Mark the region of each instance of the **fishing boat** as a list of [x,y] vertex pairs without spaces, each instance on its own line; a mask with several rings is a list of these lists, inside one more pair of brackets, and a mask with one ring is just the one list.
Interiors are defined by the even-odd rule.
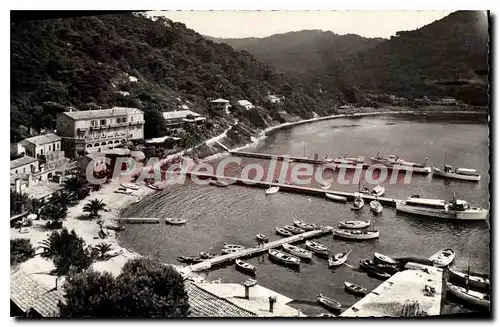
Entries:
[[446,285],[449,292],[455,296],[471,304],[487,308],[491,307],[490,306],[490,295],[476,291],[450,283],[450,282],[446,281]]
[[358,229],[365,228],[370,226],[371,222],[370,220],[361,221],[357,220],[349,220],[345,221],[340,221],[338,224],[339,228],[352,229]]
[[309,240],[308,239],[305,243],[307,249],[311,250],[312,251],[316,254],[324,255],[328,255],[329,251],[328,247],[317,242]]
[[117,188],[114,192],[115,193],[117,193],[129,195],[133,193],[133,190],[123,187],[121,187]]
[[445,267],[449,265],[454,259],[456,254],[455,255],[455,250],[447,248],[449,249],[444,249],[439,251],[430,257],[429,260],[432,261],[434,266],[437,267]]
[[371,194],[375,196],[382,196],[385,192],[385,187],[379,184],[380,185],[375,186],[372,191]]
[[204,251],[200,252],[199,257],[204,260],[213,258],[218,255],[214,254],[216,253],[203,252]]
[[345,251],[331,256],[328,261],[328,265],[330,268],[339,266],[345,263],[348,257],[348,255],[353,251],[351,250],[347,251]]
[[108,229],[117,231],[121,231],[125,230],[125,227],[117,225],[113,225],[109,224],[105,226]]
[[266,195],[270,195],[274,194],[278,192],[280,188],[277,186],[272,186],[267,189],[266,190]]
[[375,262],[385,264],[391,265],[395,265],[399,263],[398,262],[388,256],[384,255],[380,253],[375,252],[374,254],[374,258]]
[[178,261],[189,264],[195,263],[199,263],[203,261],[199,256],[178,256],[177,259]]
[[305,230],[294,226],[286,225],[282,227],[293,234],[300,234],[305,232]]
[[471,287],[475,288],[484,289],[489,289],[490,287],[490,280],[487,278],[474,275],[471,275],[468,273],[457,271],[451,268],[448,268],[450,279],[453,279],[460,282],[461,283],[466,284],[468,283]]
[[321,189],[327,190],[330,189],[331,185],[330,183],[323,183],[320,185]]
[[163,189],[159,186],[155,184],[146,184],[146,186],[154,190],[159,191]]
[[359,193],[369,195],[371,193],[369,189],[370,188],[364,187],[360,189],[359,192]]
[[269,249],[268,251],[269,257],[283,264],[287,265],[296,266],[300,266],[300,262],[301,262],[299,258],[290,254],[274,249]]
[[223,248],[228,249],[236,249],[241,250],[245,249],[245,247],[241,245],[234,244],[230,244],[224,243]]
[[306,223],[302,220],[294,220],[294,225],[299,228],[304,230],[305,231],[310,231],[315,229],[316,228],[315,224]]
[[296,246],[289,244],[286,243],[282,245],[284,251],[289,253],[297,257],[304,259],[312,259],[312,252],[306,250]]
[[323,294],[319,294],[317,297],[317,302],[321,305],[325,307],[330,310],[335,311],[340,311],[342,306],[341,305],[339,302],[327,297],[322,295]]
[[134,190],[139,190],[139,186],[134,184],[128,183],[121,183],[120,185],[125,188],[131,189]]
[[262,242],[267,242],[269,241],[269,237],[268,237],[263,234],[259,234],[261,233],[257,234],[256,235],[256,239]]
[[326,197],[331,200],[339,202],[347,202],[347,198],[346,197],[333,194],[329,193],[325,193]]
[[379,279],[385,280],[391,277],[391,274],[387,272],[380,270],[374,262],[368,259],[364,260],[360,260],[360,268],[368,272],[369,275]]
[[361,286],[345,281],[344,283],[346,291],[347,291],[356,295],[365,295],[367,291],[367,289]]
[[370,203],[370,209],[373,213],[378,214],[381,212],[382,212],[383,208],[382,204],[377,200],[372,200]]
[[255,273],[256,269],[256,267],[239,259],[236,259],[235,262],[237,268],[243,271],[251,273]]
[[486,220],[488,215],[488,210],[476,207],[472,207],[464,200],[457,200],[454,193],[453,200],[447,203],[445,200],[427,199],[417,198],[408,198],[404,201],[400,201],[396,202],[396,210],[399,211],[424,216],[446,219],[469,220]]
[[236,248],[224,248],[220,251],[224,254],[230,254],[238,252],[243,250],[244,249]]
[[181,218],[165,218],[165,222],[168,224],[175,225],[180,225],[185,224],[187,223],[187,219]]
[[276,233],[281,236],[288,237],[294,235],[291,232],[281,227],[276,227]]
[[[379,163],[384,165],[389,168],[396,170],[405,171],[410,171],[416,173],[421,173],[428,174],[432,171],[431,167],[427,166],[427,163],[421,164],[409,162],[395,155],[391,155],[388,157],[381,157],[378,151],[376,157],[370,157],[370,160],[374,163]],[[427,157],[425,161],[427,162]]]
[[335,236],[346,239],[357,240],[367,240],[372,239],[379,238],[379,231],[374,230],[370,231],[366,230],[350,230],[338,229],[333,231],[334,235]]
[[460,168],[455,168],[451,165],[447,165],[447,154],[445,151],[445,159],[443,169],[432,167],[433,176],[435,175],[439,177],[468,181],[479,182],[481,177],[479,173],[476,169]]
[[216,179],[211,179],[209,183],[210,185],[218,187],[228,187],[229,184],[227,182]]
[[356,192],[358,193],[355,193],[355,196],[351,210],[360,210],[364,205],[364,201],[360,193]]

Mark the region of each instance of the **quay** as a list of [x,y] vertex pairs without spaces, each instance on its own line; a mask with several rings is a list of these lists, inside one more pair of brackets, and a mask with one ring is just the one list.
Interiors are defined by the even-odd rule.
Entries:
[[246,249],[230,254],[218,256],[193,265],[188,267],[190,272],[194,272],[206,270],[218,265],[225,263],[234,261],[235,259],[249,257],[267,252],[270,249],[278,247],[286,243],[293,243],[327,234],[332,233],[334,227],[326,226],[321,229],[309,231],[301,234],[291,236],[267,243],[265,243],[261,246]]
[[442,284],[443,269],[411,262],[408,262],[403,271],[397,273],[369,293],[362,299],[341,314],[340,317],[368,317],[431,316],[440,315],[442,292]]
[[[229,177],[206,173],[190,172],[186,172],[186,177],[194,176],[200,179],[216,179],[227,182],[230,184],[242,185],[254,187],[267,188],[272,186],[276,186],[280,187],[280,191],[306,194],[313,196],[326,198],[326,193],[342,196],[352,200],[355,196],[354,193],[340,191],[328,190],[306,186],[293,185],[293,184],[278,183],[266,181],[259,181],[234,177]],[[386,205],[394,207],[396,206],[396,202],[401,200],[392,198],[378,197],[378,201]],[[363,199],[368,200],[373,200],[377,197],[370,195],[362,194]]]

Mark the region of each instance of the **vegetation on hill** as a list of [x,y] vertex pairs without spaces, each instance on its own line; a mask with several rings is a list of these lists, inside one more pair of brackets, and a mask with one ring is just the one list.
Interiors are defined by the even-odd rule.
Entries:
[[35,251],[29,239],[16,238],[10,240],[10,261],[11,265],[19,264],[26,261],[31,258],[35,256]]

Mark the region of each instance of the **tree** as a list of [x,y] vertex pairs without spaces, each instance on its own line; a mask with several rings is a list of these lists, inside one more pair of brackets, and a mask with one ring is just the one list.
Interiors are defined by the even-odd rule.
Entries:
[[25,194],[22,194],[12,190],[10,192],[10,212],[11,216],[14,215],[19,214],[25,211],[27,206],[30,201],[29,197]]
[[95,249],[98,251],[99,259],[102,259],[101,260],[105,258],[108,251],[109,252],[111,249],[111,245],[107,243],[101,243],[97,245],[96,244]]
[[83,208],[84,212],[88,213],[90,218],[98,217],[99,216],[99,212],[105,210],[106,205],[102,200],[94,199],[93,199],[88,202],[87,202]]
[[10,259],[11,265],[21,263],[26,261],[30,258],[34,257],[35,253],[35,250],[31,244],[30,240],[26,239],[17,238],[10,241],[10,252],[11,256]]
[[144,137],[147,139],[151,138],[162,137],[167,134],[165,125],[165,121],[163,117],[161,112],[156,109],[150,109],[144,111],[144,121],[145,119],[144,128]]
[[40,217],[43,219],[50,220],[46,224],[46,228],[57,229],[62,228],[62,222],[67,216],[67,208],[64,204],[54,203],[49,203],[43,207],[40,213]]
[[65,190],[61,190],[53,195],[50,201],[53,204],[59,204],[63,206],[68,207],[73,206],[77,204],[78,200],[74,192],[72,192]]
[[87,186],[88,182],[84,177],[79,174],[77,174],[77,175],[64,180],[63,184],[64,190],[71,194],[75,194],[80,198],[81,198],[82,190]]
[[88,270],[82,273],[70,276],[64,284],[66,304],[59,303],[61,317],[95,317],[164,318],[176,318],[187,317],[189,310],[188,296],[184,288],[182,276],[169,266],[165,266],[150,259],[140,258],[130,260],[125,264],[120,275],[115,278],[107,272],[103,273]]

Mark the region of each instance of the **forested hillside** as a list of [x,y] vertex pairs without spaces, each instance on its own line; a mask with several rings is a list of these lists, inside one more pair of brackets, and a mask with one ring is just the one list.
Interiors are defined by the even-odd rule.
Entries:
[[[321,94],[315,84],[300,83],[281,72],[258,61],[248,52],[235,51],[229,45],[214,43],[182,24],[163,19],[152,20],[141,14],[124,14],[13,23],[11,27],[11,136],[15,142],[21,137],[23,127],[55,128],[55,115],[71,106],[81,110],[100,107],[129,106],[145,110],[146,116],[158,120],[158,112],[178,109],[181,102],[189,101],[190,108],[210,117],[209,100],[221,97],[231,100],[247,99],[256,104],[262,104],[262,98],[270,92],[286,96],[284,109],[291,113],[310,118],[313,110],[321,115],[332,111],[331,101],[337,101],[339,93]],[[219,117],[222,123],[232,121],[231,118]]]

